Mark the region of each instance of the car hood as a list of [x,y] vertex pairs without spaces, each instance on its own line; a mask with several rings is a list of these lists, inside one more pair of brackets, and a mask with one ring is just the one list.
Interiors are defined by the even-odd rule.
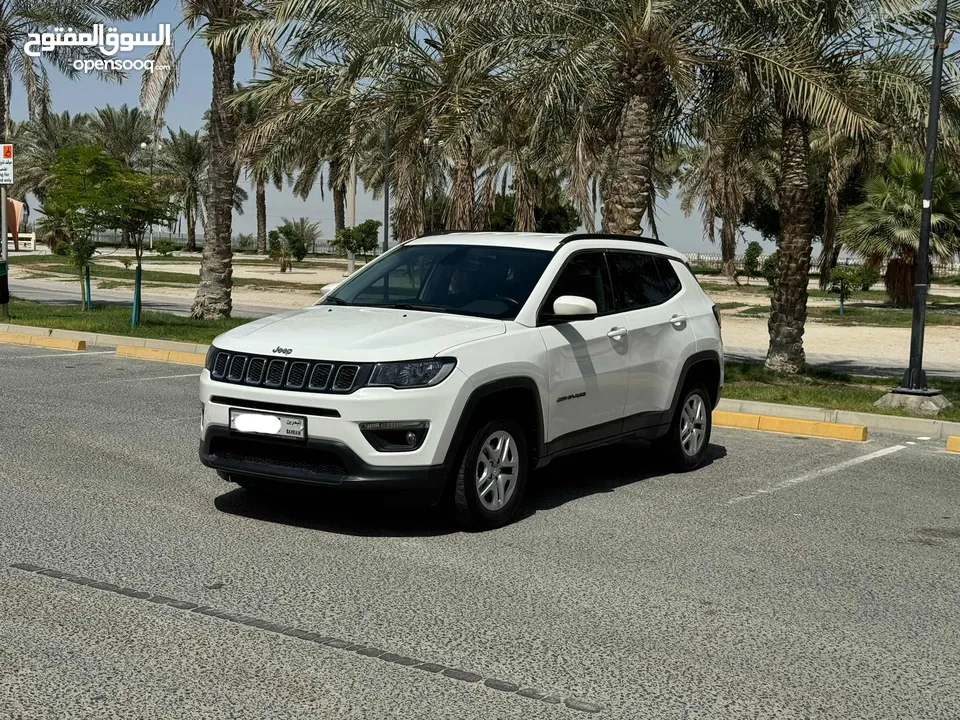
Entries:
[[367,307],[351,307],[320,305],[268,317],[243,325],[217,337],[213,344],[218,348],[245,353],[309,359],[363,362],[408,360],[432,357],[461,344],[501,334],[507,330],[504,321],[430,312]]

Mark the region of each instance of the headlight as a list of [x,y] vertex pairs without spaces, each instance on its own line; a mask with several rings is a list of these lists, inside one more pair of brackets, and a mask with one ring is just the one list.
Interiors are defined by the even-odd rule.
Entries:
[[424,387],[437,385],[450,375],[457,362],[451,358],[391,363],[380,363],[375,366],[368,382],[369,386],[381,386],[399,388]]
[[214,346],[210,344],[205,360],[205,369],[212,371],[213,369],[213,365],[216,354],[220,351]]

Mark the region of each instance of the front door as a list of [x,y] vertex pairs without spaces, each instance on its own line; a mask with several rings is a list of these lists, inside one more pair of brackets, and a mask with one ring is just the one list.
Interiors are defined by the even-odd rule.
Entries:
[[619,434],[629,382],[629,338],[625,313],[616,311],[611,281],[603,251],[586,251],[572,255],[562,270],[543,306],[543,311],[550,313],[555,299],[564,295],[580,296],[594,300],[599,314],[593,319],[539,326],[539,330],[546,346],[548,366],[549,406],[546,439],[555,451]]

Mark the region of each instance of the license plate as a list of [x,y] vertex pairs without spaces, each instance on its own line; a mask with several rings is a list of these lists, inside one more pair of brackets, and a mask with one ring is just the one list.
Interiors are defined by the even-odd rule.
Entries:
[[230,409],[230,428],[237,432],[261,435],[265,435],[302,440],[306,438],[306,417],[267,413],[253,412],[244,410]]

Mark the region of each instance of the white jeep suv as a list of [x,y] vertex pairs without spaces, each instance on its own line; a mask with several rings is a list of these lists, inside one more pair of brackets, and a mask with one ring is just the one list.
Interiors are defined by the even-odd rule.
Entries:
[[532,471],[567,453],[637,437],[650,440],[681,469],[694,469],[702,463],[711,433],[711,415],[724,381],[719,312],[700,287],[682,255],[651,239],[593,234],[462,233],[423,237],[393,248],[329,291],[316,305],[254,321],[219,336],[211,347],[200,382],[203,407],[201,461],[227,479],[249,488],[280,482],[394,491],[434,503],[447,499],[461,521],[476,528],[506,524],[517,510]]

